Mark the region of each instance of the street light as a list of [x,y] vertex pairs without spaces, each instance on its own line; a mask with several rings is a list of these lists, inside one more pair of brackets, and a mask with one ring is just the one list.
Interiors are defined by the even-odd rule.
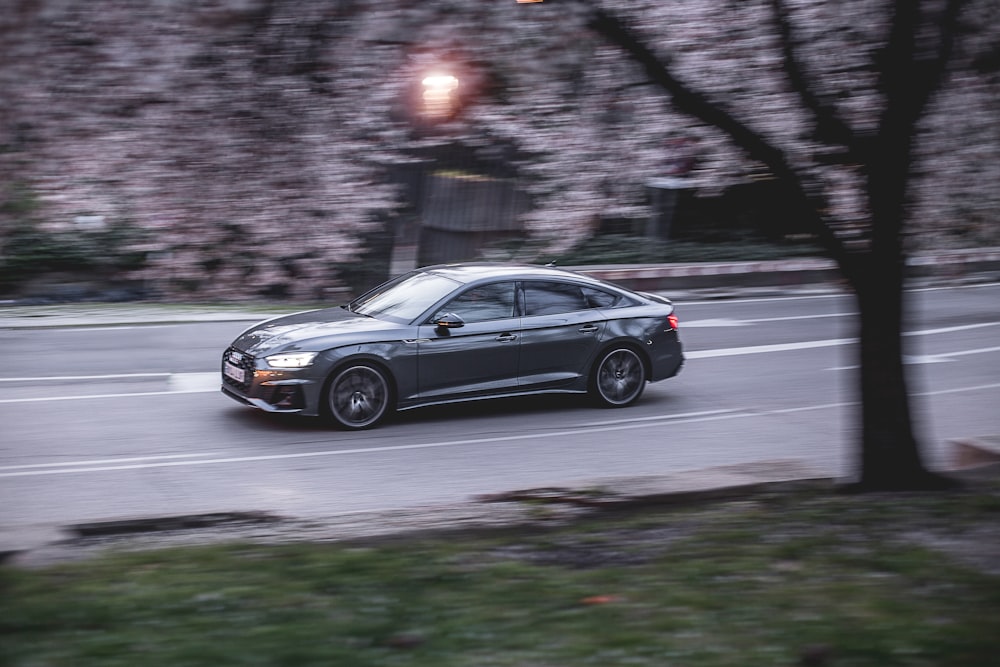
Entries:
[[422,81],[424,87],[423,96],[423,111],[425,115],[438,118],[450,116],[453,112],[456,105],[453,95],[458,88],[459,82],[457,78],[451,75],[438,75],[426,76]]

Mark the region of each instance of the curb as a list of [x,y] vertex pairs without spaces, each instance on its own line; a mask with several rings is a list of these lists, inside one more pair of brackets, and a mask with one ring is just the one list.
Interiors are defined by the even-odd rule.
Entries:
[[[649,265],[621,265],[566,267],[623,285],[632,289],[673,291],[728,286],[751,287],[797,287],[816,283],[838,284],[843,282],[842,275],[835,261],[825,258],[803,258],[790,260]],[[1000,248],[942,251],[934,254],[916,255],[907,259],[907,275],[909,279],[925,279],[935,281],[971,281],[982,282],[1000,280]]]
[[822,283],[835,283],[841,281],[840,271],[832,260],[817,258],[807,259],[746,262],[679,264],[635,266],[631,265],[577,267],[565,267],[637,290],[656,290],[673,291],[725,287],[786,287]]

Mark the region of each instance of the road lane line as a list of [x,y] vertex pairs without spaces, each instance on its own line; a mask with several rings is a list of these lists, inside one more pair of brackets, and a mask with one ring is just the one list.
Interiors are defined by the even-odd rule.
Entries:
[[[945,362],[953,361],[952,357],[961,357],[976,354],[995,352],[1000,351],[1000,347],[990,347],[935,354],[904,356],[904,364],[921,364]],[[831,371],[858,370],[860,366],[856,364],[855,365],[834,367],[825,369]]]
[[0,382],[68,381],[85,380],[101,380],[151,378],[163,378],[171,376],[171,373],[132,373],[130,374],[116,374],[94,375],[70,376],[50,376],[28,377],[0,378]]
[[[766,302],[839,298],[853,298],[853,294],[848,290],[839,291],[816,294],[805,294],[784,296],[756,297],[733,299],[706,299],[694,301],[685,301],[681,299],[672,299],[677,306],[717,306],[721,304],[740,304]],[[916,293],[1000,287],[1000,282],[985,283],[908,288],[904,289],[904,293]],[[659,292],[669,297],[669,292],[661,290]]]
[[9,399],[0,399],[0,404],[15,403],[23,403],[57,401],[82,400],[91,399],[109,399],[186,394],[216,392],[220,390],[217,386],[215,389],[192,389],[146,392],[82,395],[25,398]]
[[982,348],[939,354],[934,356],[947,357],[955,357],[1000,351],[1000,347],[991,347],[989,348]]
[[790,316],[763,318],[758,318],[743,320],[752,323],[765,323],[787,321],[815,319],[837,317],[850,317],[855,316],[859,313],[853,312],[840,312],[836,313],[832,313],[808,315]]
[[190,373],[181,373],[171,374],[168,379],[168,387],[174,391],[202,391],[206,392],[215,391],[219,391],[220,385],[220,376],[218,371],[212,372]]
[[991,384],[979,385],[975,386],[946,389],[914,393],[910,396],[919,397],[926,397],[949,394],[1000,388],[1000,383],[993,383]]
[[202,452],[198,453],[194,453],[163,455],[157,455],[138,457],[131,457],[107,459],[97,459],[93,460],[14,465],[10,466],[0,466],[0,470],[16,470],[42,468],[64,467],[77,466],[85,466],[114,463],[129,463],[141,461],[146,461],[187,458],[194,458],[217,455],[217,452]]
[[[790,343],[704,350],[684,351],[685,359],[701,359],[775,352],[779,352],[854,344],[858,342],[858,338],[845,338],[843,339],[831,339]],[[902,336],[924,336],[958,332],[1000,325],[1000,322],[987,322],[982,323],[904,332]]]
[[[841,298],[848,298],[852,296],[849,292],[830,292],[832,293],[795,295],[789,296],[756,297],[737,299],[714,299],[695,301],[685,301],[678,299],[672,299],[678,307],[711,305],[716,306],[722,304],[742,304],[751,303],[784,301]],[[665,292],[660,292],[666,294],[669,298],[669,293]]]
[[[673,419],[696,417],[711,415],[716,415],[737,412],[741,412],[741,410],[733,409],[719,409],[712,410],[678,414],[674,415],[658,415],[646,417],[640,417],[628,419],[629,422],[658,421]],[[621,419],[584,423],[579,427],[589,427],[623,423]]]
[[857,315],[857,313],[828,313],[822,314],[774,317],[770,318],[748,318],[744,319],[728,318],[715,318],[699,320],[682,320],[682,328],[727,328],[740,327],[760,323],[768,323],[801,320],[806,320],[837,317],[848,317]]
[[684,351],[685,359],[703,359],[787,351],[837,346],[856,343],[856,339],[851,338],[847,339],[834,339],[777,344],[707,350]]
[[85,332],[106,331],[115,331],[141,329],[170,328],[176,328],[178,324],[143,324],[129,325],[101,324],[97,325],[83,324],[81,325],[67,324],[50,327],[55,330],[70,332],[81,331]]
[[977,329],[987,327],[1000,325],[1000,322],[986,322],[977,324],[961,325],[934,329],[920,330],[902,333],[905,336],[913,336],[932,335]]
[[[121,398],[126,397],[218,392],[220,385],[218,372],[204,372],[202,373],[154,373],[96,376],[52,377],[37,378],[44,380],[129,379],[149,378],[166,379],[169,388],[163,391],[59,396],[19,398],[15,399],[0,399],[0,403],[19,403],[70,400],[77,400],[97,398]],[[30,379],[7,378],[0,381],[26,381]]]

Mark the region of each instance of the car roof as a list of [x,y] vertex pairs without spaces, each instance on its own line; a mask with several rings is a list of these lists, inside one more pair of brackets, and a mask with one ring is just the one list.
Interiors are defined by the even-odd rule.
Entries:
[[467,263],[442,264],[424,267],[419,270],[444,276],[461,283],[469,283],[485,278],[509,278],[514,279],[537,278],[570,278],[596,285],[608,285],[602,281],[587,275],[556,267],[527,264],[492,262],[471,262]]

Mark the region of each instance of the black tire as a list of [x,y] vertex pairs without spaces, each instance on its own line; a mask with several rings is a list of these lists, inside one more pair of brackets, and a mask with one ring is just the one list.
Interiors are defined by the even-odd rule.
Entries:
[[641,396],[645,388],[647,376],[645,364],[639,353],[628,346],[608,348],[599,358],[591,374],[590,387],[592,396],[600,405],[608,407],[624,407],[632,404]]
[[393,408],[393,395],[392,386],[385,372],[377,366],[366,363],[357,363],[339,368],[331,377],[326,390],[325,399],[326,410],[331,419],[344,429],[355,430],[370,428],[379,423]]

